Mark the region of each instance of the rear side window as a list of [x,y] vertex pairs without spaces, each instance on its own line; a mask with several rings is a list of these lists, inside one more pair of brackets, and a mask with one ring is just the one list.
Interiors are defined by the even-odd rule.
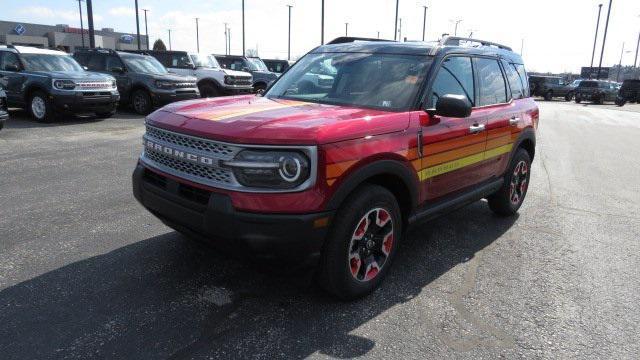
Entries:
[[505,103],[507,102],[507,95],[505,83],[505,80],[497,60],[495,59],[481,58],[476,58],[476,63],[479,82],[479,106],[484,106]]
[[0,70],[6,70],[6,66],[9,65],[14,65],[20,67],[20,62],[18,56],[11,52],[0,52]]
[[170,56],[171,58],[171,62],[168,67],[179,68],[191,68],[192,64],[190,59],[187,53],[175,53]]
[[444,95],[459,95],[466,96],[473,105],[475,96],[474,92],[473,69],[470,57],[455,57],[450,57],[444,60],[437,74],[433,84],[430,96],[430,107],[435,107],[437,100]]
[[105,57],[99,54],[91,54],[89,58],[86,67],[87,65],[88,70],[95,71],[104,71],[105,69]]
[[511,64],[518,74],[523,85],[524,94],[525,98],[530,96],[529,86],[530,87],[524,65],[520,64]]
[[116,56],[111,55],[106,58],[106,70],[109,71],[113,71],[114,68],[119,68],[124,69],[124,66],[121,60]]
[[510,64],[504,61],[502,63],[506,73],[507,78],[513,99],[521,99],[525,97],[524,87],[520,78],[514,67]]

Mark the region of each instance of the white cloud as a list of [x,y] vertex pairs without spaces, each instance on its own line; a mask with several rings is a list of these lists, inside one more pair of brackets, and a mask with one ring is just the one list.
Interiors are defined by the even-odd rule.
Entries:
[[19,10],[20,14],[24,15],[28,15],[34,19],[43,20],[48,20],[65,21],[70,22],[79,20],[79,16],[77,12],[61,10],[55,10],[48,7],[42,6],[29,6]]
[[119,17],[122,16],[131,16],[131,17],[135,16],[135,9],[131,7],[121,6],[119,7],[115,7],[110,9],[108,12],[110,15]]

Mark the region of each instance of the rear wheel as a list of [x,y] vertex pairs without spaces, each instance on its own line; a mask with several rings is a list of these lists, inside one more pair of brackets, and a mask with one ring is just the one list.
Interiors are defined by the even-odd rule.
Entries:
[[553,92],[550,90],[548,91],[544,94],[544,100],[549,101],[551,101],[553,97]]
[[530,176],[531,159],[527,151],[521,148],[516,151],[516,153],[507,172],[504,177],[504,182],[502,186],[498,191],[487,198],[490,209],[495,213],[502,216],[510,216],[515,214],[522,204],[527,193]]
[[357,190],[348,198],[338,211],[323,250],[319,272],[319,282],[324,289],[338,297],[346,300],[361,297],[373,291],[379,286],[389,269],[396,251],[401,234],[402,223],[400,210],[396,199],[393,194],[383,187],[375,185],[367,185]]
[[579,103],[577,104],[581,103],[582,100],[581,97],[577,96],[575,98],[575,103]]
[[31,97],[29,103],[29,110],[32,116],[36,121],[46,123],[53,122],[55,119],[55,115],[53,110],[53,106],[46,93],[40,91],[36,91]]
[[626,101],[625,99],[619,97],[617,98],[616,99],[615,104],[620,107],[625,105]]
[[152,105],[151,100],[149,93],[145,90],[140,89],[135,91],[132,95],[131,100],[132,106],[135,112],[141,115],[146,115],[150,113],[152,109]]

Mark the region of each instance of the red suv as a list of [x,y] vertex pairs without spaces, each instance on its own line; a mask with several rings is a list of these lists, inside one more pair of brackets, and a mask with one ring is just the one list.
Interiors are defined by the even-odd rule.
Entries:
[[312,260],[318,265],[318,279],[323,287],[339,297],[349,299],[365,295],[377,287],[388,272],[405,228],[417,220],[429,218],[486,197],[490,209],[502,216],[512,215],[520,208],[527,191],[539,112],[529,93],[526,74],[521,57],[505,46],[478,40],[447,37],[436,43],[413,43],[340,38],[309,52],[284,74],[261,96],[242,96],[188,101],[169,105],[147,116],[144,149],[133,175],[133,189],[136,199],[167,225],[188,236],[258,257]]

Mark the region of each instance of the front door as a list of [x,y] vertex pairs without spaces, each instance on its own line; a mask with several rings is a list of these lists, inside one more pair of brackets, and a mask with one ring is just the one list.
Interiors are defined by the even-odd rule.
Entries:
[[[433,200],[481,182],[486,178],[486,174],[478,164],[483,161],[487,137],[486,133],[487,117],[483,111],[478,111],[475,107],[477,95],[474,80],[472,60],[467,56],[450,56],[443,61],[434,80],[427,99],[428,107],[434,108],[438,98],[448,94],[461,95],[466,96],[474,107],[470,116],[466,118],[454,118],[435,116],[422,128],[422,148],[421,169],[418,174],[421,182],[423,198],[427,200]],[[426,114],[419,116],[430,116]]]
[[[17,55],[8,51],[3,51],[0,55],[0,82],[5,90],[9,104],[22,104],[25,100],[22,95],[22,86],[25,80],[25,75],[21,73],[23,67]],[[19,71],[8,71],[6,66],[16,66]]]

